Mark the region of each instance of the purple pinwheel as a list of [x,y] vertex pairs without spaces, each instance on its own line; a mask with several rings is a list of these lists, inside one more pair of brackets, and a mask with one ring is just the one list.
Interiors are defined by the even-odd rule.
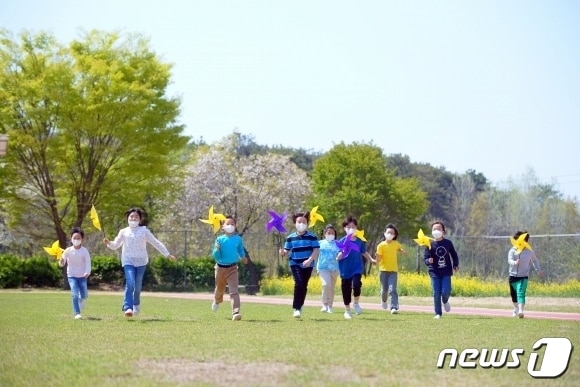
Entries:
[[274,228],[280,233],[283,233],[287,231],[283,225],[286,219],[287,219],[287,215],[286,213],[282,214],[281,215],[272,210],[267,211],[271,217],[271,219],[267,222],[266,227],[266,231],[269,232]]
[[347,235],[346,237],[340,240],[336,241],[336,244],[342,253],[342,257],[343,259],[347,257],[350,253],[353,250],[358,252],[360,249],[358,245],[352,240],[350,235]]

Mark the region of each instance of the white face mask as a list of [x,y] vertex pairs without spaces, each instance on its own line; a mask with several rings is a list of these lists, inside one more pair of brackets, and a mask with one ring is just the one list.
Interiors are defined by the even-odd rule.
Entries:
[[233,225],[225,225],[223,228],[223,229],[226,233],[230,233],[230,234],[234,232],[235,230],[235,226]]
[[130,221],[128,221],[129,227],[135,228],[133,227],[138,227],[139,225],[139,221],[128,220]]
[[384,235],[387,241],[389,241],[393,240],[394,236],[393,234],[387,232],[385,233],[384,234]]
[[335,240],[335,236],[332,234],[327,234],[326,236],[325,234],[325,239],[328,241],[333,241]]
[[82,241],[79,239],[73,239],[72,242],[73,246],[75,246],[76,247],[81,245]]
[[432,230],[432,235],[435,239],[439,239],[440,238],[443,236],[443,232],[439,230]]
[[303,223],[296,223],[296,225],[295,225],[298,232],[303,232],[307,229],[307,225]]
[[353,228],[345,228],[345,231],[347,235],[351,235],[355,233],[354,232],[357,230]]

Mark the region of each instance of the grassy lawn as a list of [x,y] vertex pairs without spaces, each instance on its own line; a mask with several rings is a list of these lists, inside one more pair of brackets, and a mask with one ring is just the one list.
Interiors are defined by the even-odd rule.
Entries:
[[[228,385],[248,386],[267,385],[295,386],[348,385],[462,385],[577,385],[580,375],[580,362],[577,351],[573,353],[567,372],[558,379],[534,379],[526,371],[533,343],[543,337],[566,337],[576,346],[580,341],[580,321],[496,318],[447,314],[440,320],[433,320],[431,314],[410,312],[393,315],[380,311],[367,311],[349,321],[345,320],[338,308],[334,314],[324,314],[314,307],[305,308],[302,320],[292,319],[289,305],[242,304],[243,321],[231,322],[228,302],[217,313],[211,312],[209,301],[143,296],[141,316],[128,320],[120,312],[122,296],[98,293],[90,294],[83,320],[73,320],[68,292],[13,292],[0,292],[0,386],[66,385],[119,386],[134,383],[144,386],[198,385],[203,386]],[[526,352],[520,357],[521,367],[514,369],[486,369],[479,366],[475,369],[438,369],[436,365],[439,352],[445,348],[465,349],[470,348],[523,348]]]

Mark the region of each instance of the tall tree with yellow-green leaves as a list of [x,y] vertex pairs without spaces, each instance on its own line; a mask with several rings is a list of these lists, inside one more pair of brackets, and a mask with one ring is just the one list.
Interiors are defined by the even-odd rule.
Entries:
[[98,208],[102,225],[111,237],[126,206],[147,204],[172,193],[173,180],[179,174],[180,154],[186,147],[189,138],[182,135],[183,128],[178,122],[180,100],[166,95],[171,75],[171,65],[164,62],[150,49],[148,39],[135,35],[91,31],[63,46],[49,33],[22,32],[16,39],[9,31],[0,30],[0,133],[9,133],[9,149],[0,169],[2,207],[13,228],[30,237],[30,250],[58,238],[63,248],[67,242],[70,227],[90,224],[88,214],[93,204]]

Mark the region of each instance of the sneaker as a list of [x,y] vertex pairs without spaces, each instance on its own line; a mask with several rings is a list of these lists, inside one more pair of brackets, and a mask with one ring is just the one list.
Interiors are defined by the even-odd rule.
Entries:
[[512,315],[514,317],[518,317],[518,310],[517,308],[513,310]]
[[133,310],[131,309],[126,309],[124,312],[125,317],[132,317],[133,315]]
[[352,319],[352,316],[350,311],[348,310],[344,312],[344,318],[347,319]]
[[390,313],[393,314],[398,314],[399,312],[397,309],[393,308]]
[[135,316],[139,314],[140,312],[140,305],[134,305],[133,309],[133,313]]
[[362,313],[362,309],[358,303],[355,303],[354,302],[353,307],[355,311],[356,315],[360,315]]
[[81,314],[76,314],[74,317],[75,321],[76,320],[82,319],[82,318]]
[[240,313],[237,313],[233,314],[232,320],[234,321],[238,321],[242,319],[242,315]]
[[440,319],[441,317],[442,316],[438,314],[436,315],[435,315],[434,319]]
[[296,318],[301,318],[301,311],[299,309],[295,309],[293,313],[293,317]]
[[324,305],[321,309],[320,311],[323,312],[327,312],[328,310],[328,306]]
[[213,302],[211,307],[212,309],[212,311],[216,312],[218,310],[219,306],[219,304],[218,304],[214,302]]
[[445,312],[450,312],[451,308],[450,303],[448,302],[443,304]]
[[384,310],[388,309],[388,303],[385,301],[384,301],[381,303],[382,309],[386,309]]
[[86,299],[81,299],[83,298],[79,299],[79,307],[81,311],[83,311],[85,307],[85,303]]
[[332,314],[333,312],[333,308],[329,306],[326,311],[327,313]]
[[518,310],[518,314],[517,314],[519,318],[524,318],[524,312],[520,310],[519,312]]

